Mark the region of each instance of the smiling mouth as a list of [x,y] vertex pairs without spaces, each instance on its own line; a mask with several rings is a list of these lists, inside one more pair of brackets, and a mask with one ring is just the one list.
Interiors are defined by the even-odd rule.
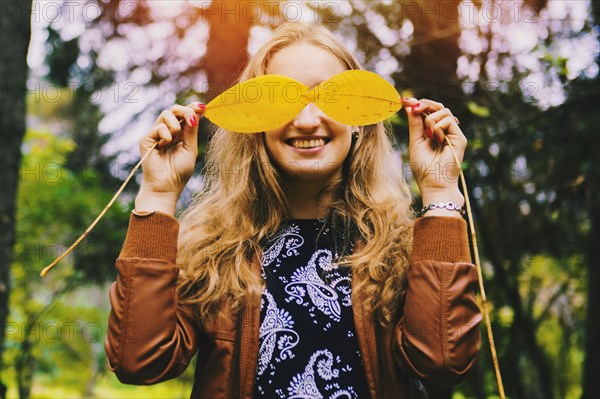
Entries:
[[308,140],[304,139],[291,139],[284,141],[289,145],[295,147],[293,148],[306,149],[317,148],[326,144],[331,140],[328,138],[321,138],[317,139],[312,139]]

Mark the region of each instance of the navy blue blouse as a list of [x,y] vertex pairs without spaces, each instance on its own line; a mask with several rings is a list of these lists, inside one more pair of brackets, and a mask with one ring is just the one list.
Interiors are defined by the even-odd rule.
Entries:
[[339,254],[333,253],[330,227],[325,228],[315,244],[318,233],[326,219],[287,219],[279,230],[264,247],[261,262],[262,272],[266,285],[261,301],[261,320],[259,338],[259,355],[254,394],[255,398],[369,398],[363,364],[355,332],[351,300],[351,278],[348,267],[337,269],[332,262]]

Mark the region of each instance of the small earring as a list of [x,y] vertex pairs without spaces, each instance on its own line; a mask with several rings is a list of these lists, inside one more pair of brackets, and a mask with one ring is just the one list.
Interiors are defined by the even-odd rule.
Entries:
[[352,134],[352,139],[354,140],[358,139],[359,133],[358,131],[354,131]]

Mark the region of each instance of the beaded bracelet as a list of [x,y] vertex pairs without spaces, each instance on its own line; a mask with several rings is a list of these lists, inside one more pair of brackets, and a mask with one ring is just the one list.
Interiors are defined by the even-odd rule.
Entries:
[[463,207],[453,203],[454,202],[440,202],[436,203],[432,203],[427,205],[423,207],[419,213],[419,216],[423,216],[427,211],[434,209],[446,209],[452,211],[458,211],[461,215],[465,215],[465,211]]

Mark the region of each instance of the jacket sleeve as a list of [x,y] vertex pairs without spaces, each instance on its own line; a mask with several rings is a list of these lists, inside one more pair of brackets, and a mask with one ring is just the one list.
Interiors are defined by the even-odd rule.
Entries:
[[175,286],[178,275],[176,264],[177,242],[179,223],[174,217],[161,212],[142,217],[132,214],[123,247],[116,261],[118,275],[116,280],[111,286],[109,295],[111,306],[108,324],[107,336],[104,343],[109,369],[114,372],[122,383],[142,385],[152,384],[173,378],[183,373],[197,349],[197,326],[192,313],[189,308],[178,303]]
[[476,267],[471,263],[466,223],[463,218],[436,216],[418,218],[415,222],[413,248],[407,272],[407,288],[404,300],[403,315],[396,327],[394,337],[395,343],[394,347],[396,359],[403,369],[425,381],[438,384],[455,385],[463,380],[478,358],[481,339],[479,329],[481,315],[476,298],[478,283]]

